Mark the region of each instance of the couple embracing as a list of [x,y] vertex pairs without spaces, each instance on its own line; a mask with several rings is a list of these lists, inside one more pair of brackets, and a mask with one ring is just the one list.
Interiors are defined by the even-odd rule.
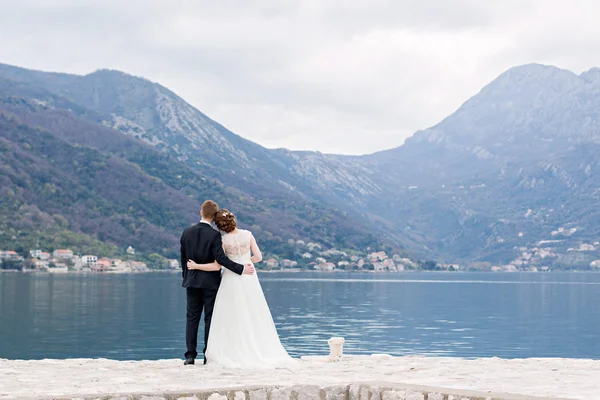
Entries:
[[[232,368],[263,368],[291,366],[295,362],[282,346],[253,264],[262,261],[261,252],[254,237],[250,231],[238,229],[235,215],[226,209],[220,209],[214,201],[208,200],[201,205],[201,222],[184,230],[181,239],[181,259],[183,282],[187,297],[187,308],[185,365],[194,364],[197,356],[197,340],[200,321],[203,310],[205,319],[204,354],[204,363],[215,364]],[[219,230],[212,229],[213,221]]]

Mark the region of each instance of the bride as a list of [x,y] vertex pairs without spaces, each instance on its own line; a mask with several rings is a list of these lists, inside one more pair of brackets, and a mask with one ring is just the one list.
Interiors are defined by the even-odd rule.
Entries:
[[[206,352],[207,363],[232,368],[267,368],[289,366],[296,362],[288,354],[281,343],[257,275],[237,275],[223,268],[221,284],[217,293]],[[225,233],[222,238],[224,251],[231,260],[242,264],[257,263],[262,260],[262,255],[254,237],[250,231],[238,229],[235,215],[226,209],[218,210],[215,219],[215,223],[218,229]],[[209,264],[198,264],[188,260],[188,269],[197,269],[205,271],[221,271],[221,266],[216,262]]]

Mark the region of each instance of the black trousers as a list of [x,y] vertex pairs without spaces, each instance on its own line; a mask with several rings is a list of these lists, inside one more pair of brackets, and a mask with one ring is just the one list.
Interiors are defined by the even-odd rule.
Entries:
[[204,311],[205,324],[204,345],[203,353],[205,353],[209,334],[211,321],[216,297],[218,289],[186,288],[187,294],[187,310],[186,333],[186,342],[187,350],[185,354],[185,358],[196,358],[198,354],[197,349],[198,330],[203,309]]

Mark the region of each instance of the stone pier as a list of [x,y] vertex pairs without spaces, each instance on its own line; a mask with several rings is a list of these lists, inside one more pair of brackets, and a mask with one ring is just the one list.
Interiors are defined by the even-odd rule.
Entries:
[[471,360],[437,357],[426,357],[344,356],[340,361],[328,362],[329,357],[303,359],[292,369],[258,370],[226,369],[208,365],[183,366],[181,360],[143,361],[117,361],[102,359],[39,360],[33,361],[0,360],[0,400],[26,399],[103,400],[178,400],[182,399],[195,400],[508,400],[567,399],[600,400],[600,361],[573,359],[535,359],[505,360],[496,358]]

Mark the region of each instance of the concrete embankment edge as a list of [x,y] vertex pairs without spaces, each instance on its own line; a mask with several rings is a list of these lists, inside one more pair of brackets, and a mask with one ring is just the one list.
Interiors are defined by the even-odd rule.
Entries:
[[323,387],[307,385],[285,386],[268,386],[244,387],[204,390],[195,392],[161,393],[105,394],[101,395],[46,397],[46,399],[61,400],[537,400],[544,399],[565,400],[569,399],[530,396],[496,393],[489,393],[411,385],[396,384],[398,385],[370,383],[364,384],[338,385]]

